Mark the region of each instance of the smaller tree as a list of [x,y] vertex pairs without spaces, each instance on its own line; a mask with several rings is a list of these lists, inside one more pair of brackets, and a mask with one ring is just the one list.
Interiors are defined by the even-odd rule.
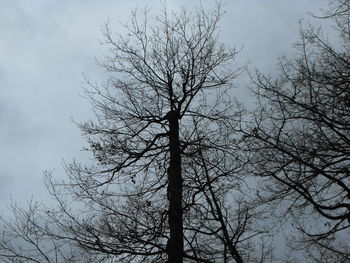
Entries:
[[69,263],[84,262],[88,263],[99,262],[103,262],[103,257],[90,252],[72,244],[60,238],[58,226],[46,216],[47,208],[41,204],[36,202],[30,201],[27,208],[20,208],[14,203],[10,206],[8,215],[0,218],[2,230],[2,234],[0,238],[0,254],[1,262],[8,263],[41,262],[39,263]]
[[[297,52],[294,59],[280,58],[280,76],[276,79],[257,73],[252,77],[254,84],[254,90],[260,104],[254,115],[254,121],[249,132],[245,131],[246,151],[251,154],[251,173],[265,178],[265,196],[261,194],[261,198],[270,203],[283,201],[278,212],[284,218],[289,217],[302,234],[301,243],[294,243],[295,247],[300,249],[305,247],[319,255],[337,254],[338,262],[344,262],[350,259],[349,235],[350,227],[350,26],[350,1],[346,0],[331,1],[331,8],[325,18],[333,20],[339,36],[338,41],[332,44],[322,35],[322,31],[310,27],[301,27],[300,39],[295,45]],[[317,252],[308,247],[318,246]]]

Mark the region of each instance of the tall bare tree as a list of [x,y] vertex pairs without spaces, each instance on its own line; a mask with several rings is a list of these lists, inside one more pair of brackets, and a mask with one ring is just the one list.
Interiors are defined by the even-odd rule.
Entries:
[[[219,8],[211,13],[206,13],[200,9],[193,19],[184,10],[180,15],[174,14],[171,18],[166,10],[157,19],[157,24],[149,28],[147,18],[140,22],[134,14],[130,25],[126,26],[129,37],[119,36],[115,42],[107,26],[105,33],[107,43],[111,46],[113,55],[103,66],[107,70],[119,75],[112,78],[105,88],[105,92],[101,92],[101,87],[95,87],[87,93],[95,105],[95,109],[102,113],[98,118],[99,124],[88,123],[80,126],[84,133],[91,135],[89,139],[95,155],[108,168],[99,172],[107,175],[106,181],[100,181],[93,187],[98,187],[109,182],[127,171],[127,175],[134,180],[147,177],[149,173],[160,173],[156,165],[168,166],[166,176],[163,171],[157,179],[167,186],[167,196],[169,203],[168,220],[170,236],[167,244],[168,262],[182,262],[184,254],[183,225],[183,197],[182,152],[180,140],[180,120],[184,120],[189,115],[207,116],[207,112],[196,112],[194,105],[200,91],[229,85],[236,72],[225,68],[235,55],[235,50],[227,50],[215,40],[217,24],[222,13]],[[151,184],[146,192],[157,191]]]
[[[71,245],[92,261],[109,262],[210,262],[253,262],[269,258],[268,252],[258,259],[254,253],[253,236],[264,234],[251,220],[257,215],[254,205],[244,201],[249,195],[241,173],[245,161],[240,158],[234,143],[238,136],[230,129],[240,122],[242,112],[238,104],[233,101],[227,93],[240,70],[233,70],[233,63],[237,50],[228,49],[218,42],[217,27],[222,14],[221,6],[217,5],[215,10],[208,12],[199,7],[194,14],[183,10],[178,13],[168,12],[165,7],[161,15],[151,19],[146,11],[141,19],[136,12],[132,14],[130,24],[125,25],[126,35],[113,36],[108,25],[104,28],[104,36],[112,54],[101,64],[110,76],[107,82],[99,86],[89,82],[85,93],[92,103],[97,119],[79,125],[90,146],[87,150],[92,152],[98,164],[86,167],[74,162],[65,166],[69,180],[60,184],[55,183],[47,172],[46,182],[50,192],[59,206],[39,212],[37,217],[28,221],[28,213],[37,209],[22,210],[14,209],[19,221],[17,226],[5,220],[12,234],[17,228],[17,237],[26,242],[29,235],[33,248],[30,259],[35,262],[60,262],[62,255]],[[26,259],[26,254],[13,245],[14,237],[5,236],[0,242],[0,254],[5,258]],[[48,250],[38,250],[48,240],[52,241],[54,254],[43,257]],[[67,253],[74,259],[74,253]],[[21,227],[27,224],[32,228]]]

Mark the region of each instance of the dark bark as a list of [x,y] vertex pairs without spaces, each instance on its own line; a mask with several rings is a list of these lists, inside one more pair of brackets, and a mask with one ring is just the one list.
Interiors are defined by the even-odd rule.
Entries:
[[170,154],[170,165],[168,174],[169,178],[168,192],[169,206],[169,219],[170,237],[168,245],[168,263],[179,263],[183,262],[183,252],[184,248],[183,233],[183,221],[182,200],[183,190],[181,168],[181,154],[179,138],[179,114],[175,111],[170,111],[167,116],[169,123],[169,132]]

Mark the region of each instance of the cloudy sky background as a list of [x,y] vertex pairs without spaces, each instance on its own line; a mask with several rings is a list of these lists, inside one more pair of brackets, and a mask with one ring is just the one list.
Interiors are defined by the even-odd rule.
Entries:
[[[102,39],[100,29],[109,16],[113,32],[121,31],[119,21],[126,22],[132,9],[138,6],[142,8],[147,4],[155,13],[160,7],[160,0],[69,0],[0,0],[0,211],[6,210],[11,198],[21,204],[32,197],[36,200],[45,200],[47,195],[42,180],[43,170],[54,170],[54,176],[63,178],[62,160],[70,161],[74,158],[88,163],[89,157],[80,150],[85,143],[72,119],[83,121],[92,118],[89,103],[80,96],[84,82],[83,73],[93,80],[99,82],[107,77],[101,68],[96,65],[95,58],[103,59],[103,55],[108,54],[106,47],[99,44],[99,39]],[[327,0],[228,0],[225,9],[226,13],[221,22],[221,39],[228,46],[245,47],[238,58],[238,63],[252,62],[249,66],[258,68],[265,72],[273,73],[276,68],[277,56],[283,53],[288,54],[292,52],[291,43],[298,38],[298,19],[302,18],[318,23],[307,14],[311,12],[318,14],[327,7]],[[200,1],[192,1],[191,5],[181,0],[167,0],[168,7],[176,9],[181,6],[192,6]],[[202,0],[203,7],[211,7],[214,1]],[[240,89],[247,77],[243,75],[239,83]]]

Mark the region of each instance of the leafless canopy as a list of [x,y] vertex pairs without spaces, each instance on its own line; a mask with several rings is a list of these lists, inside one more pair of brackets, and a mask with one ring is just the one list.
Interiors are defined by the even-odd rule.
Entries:
[[[141,19],[138,12],[133,12],[130,24],[125,25],[126,34],[114,36],[107,24],[104,28],[105,43],[110,47],[110,55],[101,65],[109,75],[109,80],[100,86],[89,82],[85,93],[92,103],[96,119],[79,125],[90,146],[87,150],[91,151],[97,161],[97,165],[86,167],[74,162],[65,166],[69,179],[61,184],[54,183],[47,172],[46,182],[51,193],[58,203],[58,207],[42,212],[42,220],[47,224],[41,225],[41,220],[32,222],[35,227],[29,234],[40,243],[51,238],[55,244],[69,244],[94,260],[103,262],[181,262],[169,256],[176,247],[184,250],[178,256],[189,262],[254,262],[254,249],[260,246],[251,246],[251,237],[263,233],[250,223],[255,216],[252,204],[242,202],[248,195],[243,178],[238,175],[244,163],[238,156],[233,142],[237,139],[231,128],[238,124],[242,113],[238,104],[232,101],[226,91],[232,88],[232,80],[241,70],[233,70],[232,62],[238,52],[233,49],[228,49],[218,42],[218,24],[222,15],[221,6],[217,7],[208,13],[199,7],[194,14],[183,10],[178,13],[168,12],[165,7],[160,16],[151,19],[146,10]],[[61,262],[56,257],[49,258],[37,262]],[[11,244],[11,239],[3,239],[3,245]],[[7,257],[22,258],[10,252]],[[269,258],[264,252],[260,259]],[[20,217],[24,225],[27,217]],[[171,231],[179,227],[181,232]],[[175,238],[180,242],[173,246]],[[20,231],[19,238],[26,235]]]

